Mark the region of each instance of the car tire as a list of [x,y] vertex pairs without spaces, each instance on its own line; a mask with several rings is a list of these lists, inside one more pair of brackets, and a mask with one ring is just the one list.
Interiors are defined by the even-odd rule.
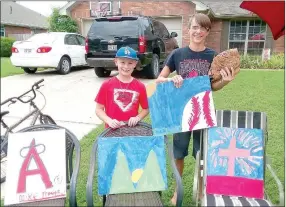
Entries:
[[147,74],[147,77],[151,79],[155,79],[159,76],[160,72],[160,67],[159,56],[157,54],[153,54],[151,63],[150,64],[146,69],[147,71],[146,70]]
[[94,68],[95,74],[99,77],[109,77],[111,73],[111,71],[109,70],[107,70],[102,67],[96,67]]
[[59,67],[58,71],[60,74],[65,75],[69,73],[70,73],[71,69],[71,62],[69,58],[65,56],[63,57],[62,57],[59,63],[58,69]]
[[30,68],[24,67],[22,68],[26,73],[31,74],[35,73],[37,70],[37,68]]

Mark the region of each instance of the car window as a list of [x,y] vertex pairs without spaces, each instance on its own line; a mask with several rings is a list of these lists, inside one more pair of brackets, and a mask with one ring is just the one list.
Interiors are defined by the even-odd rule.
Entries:
[[137,19],[135,20],[113,21],[107,21],[109,20],[103,21],[94,21],[89,32],[88,36],[94,36],[105,39],[108,38],[108,39],[112,39],[117,36],[120,37],[138,37],[139,33],[139,24]]
[[65,44],[70,45],[79,45],[78,41],[75,35],[66,35],[65,38]]
[[164,24],[158,21],[154,20],[153,19],[153,23],[154,33],[155,35],[161,37],[159,38],[164,38],[169,37],[169,33]]
[[40,34],[36,34],[34,35],[25,41],[31,42],[42,43],[42,44],[45,43],[51,43],[55,41],[56,40],[56,36],[50,33],[38,33]]
[[85,46],[85,38],[79,35],[75,36],[77,37],[78,41],[81,46]]
[[146,35],[152,35],[153,33],[153,27],[148,18],[142,18],[142,27],[145,34]]
[[167,29],[163,23],[159,22],[158,22],[160,30],[160,32],[161,32],[163,37],[168,38],[169,37],[169,33]]
[[154,34],[155,35],[161,38],[163,37],[162,34],[162,32],[160,32],[160,26],[158,21],[153,20],[153,24]]

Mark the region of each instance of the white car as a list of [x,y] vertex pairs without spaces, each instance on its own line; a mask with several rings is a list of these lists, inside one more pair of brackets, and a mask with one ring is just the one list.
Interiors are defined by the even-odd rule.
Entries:
[[10,58],[13,66],[20,67],[27,73],[35,73],[38,68],[53,68],[57,69],[60,74],[68,74],[73,66],[83,66],[87,65],[85,58],[85,38],[80,35],[75,33],[57,32],[49,32],[47,33],[41,33],[33,35],[32,37],[24,41],[17,41],[13,43],[12,50],[12,54]]

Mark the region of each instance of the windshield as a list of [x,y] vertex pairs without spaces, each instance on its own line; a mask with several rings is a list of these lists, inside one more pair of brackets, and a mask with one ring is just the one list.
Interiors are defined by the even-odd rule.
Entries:
[[39,42],[43,43],[41,42],[49,43],[53,42],[56,38],[55,36],[49,33],[43,33],[39,34],[36,34],[31,37],[25,41],[35,42]]
[[139,32],[138,21],[139,20],[126,20],[122,21],[98,21],[94,22],[90,30],[90,35],[95,36],[101,38],[113,38],[117,36],[119,37],[123,37],[123,36],[127,38],[130,37],[138,37]]

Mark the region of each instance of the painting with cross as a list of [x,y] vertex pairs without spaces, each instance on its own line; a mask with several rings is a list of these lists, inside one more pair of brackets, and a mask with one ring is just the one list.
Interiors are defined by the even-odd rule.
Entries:
[[7,205],[33,202],[66,197],[66,146],[65,129],[60,129],[58,130],[51,130],[16,133],[9,135],[9,141],[7,157],[8,157],[7,167],[5,197],[4,204]]
[[242,196],[262,199],[264,195],[264,184],[263,180],[264,176],[264,142],[263,131],[259,129],[233,128],[219,127],[208,128],[207,163],[207,170],[206,187],[207,193],[234,196]]

